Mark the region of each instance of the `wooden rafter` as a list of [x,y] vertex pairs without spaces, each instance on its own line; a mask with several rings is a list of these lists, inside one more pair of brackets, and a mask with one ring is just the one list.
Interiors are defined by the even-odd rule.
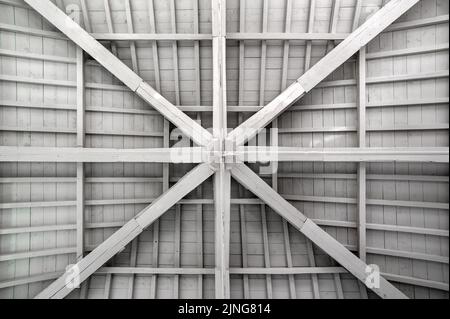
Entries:
[[[154,202],[129,221],[90,253],[75,265],[79,273],[80,284],[84,281],[111,258],[122,250],[128,244],[133,240],[146,228],[161,216],[176,203],[211,176],[215,172],[206,164],[201,164],[187,174],[176,184],[168,191],[163,194]],[[39,294],[36,298],[40,299],[59,298],[64,298],[74,289],[66,284],[67,279],[71,274],[65,273]]]

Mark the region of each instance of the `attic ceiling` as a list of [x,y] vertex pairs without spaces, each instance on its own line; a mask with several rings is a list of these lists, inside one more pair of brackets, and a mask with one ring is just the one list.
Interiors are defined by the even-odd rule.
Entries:
[[[236,1],[180,0],[58,0],[51,2],[77,22],[89,36],[89,42],[78,31],[69,37],[71,23],[55,27],[57,14],[45,10],[47,1],[0,0],[0,298],[66,297],[71,298],[373,298],[390,296],[414,298],[448,298],[449,229],[448,162],[449,95],[448,84],[448,0],[283,0]],[[84,273],[80,289],[57,288],[68,266],[78,263]],[[378,266],[384,281],[380,289],[369,289],[363,281],[365,264]],[[252,126],[249,138],[234,129],[245,127],[247,122],[269,129],[261,133]],[[174,163],[172,151],[190,152],[187,163]],[[262,157],[236,164],[220,161],[253,154]],[[270,162],[271,151],[264,146],[277,146],[277,161]],[[242,143],[228,148],[230,135]],[[74,41],[86,43],[82,50]],[[348,49],[338,49],[344,40]],[[388,4],[393,9],[381,11]]]

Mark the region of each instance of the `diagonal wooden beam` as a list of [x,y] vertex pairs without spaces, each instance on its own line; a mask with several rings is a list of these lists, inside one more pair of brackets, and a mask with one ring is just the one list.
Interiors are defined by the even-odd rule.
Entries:
[[291,105],[311,90],[327,77],[341,65],[379,34],[420,0],[392,0],[377,12],[321,60],[305,73],[270,103],[239,126],[234,131],[229,134],[228,139],[233,141],[237,146],[242,145],[253,137]]
[[[215,226],[215,295],[216,299],[230,299],[229,259],[230,223],[231,175],[221,157],[220,162],[213,164],[217,166],[217,172],[214,177]],[[214,152],[222,154],[225,151],[223,142],[227,132],[226,73],[226,4],[225,0],[212,0],[212,7],[213,65],[213,136],[215,141],[214,148]]]
[[49,0],[25,0],[26,3],[39,13],[75,43],[89,54],[105,68],[134,92],[151,105],[176,126],[186,135],[190,137],[197,145],[205,146],[209,144],[211,140],[211,134],[200,125],[176,107],[155,90],[140,77],[75,22]]
[[[169,209],[180,200],[211,176],[214,172],[208,164],[201,164],[188,173],[177,183],[170,189],[128,222],[74,266],[79,275],[79,282],[81,283],[89,277],[111,258],[118,253],[129,243],[139,235],[146,228],[161,216]],[[60,299],[65,297],[74,289],[65,284],[71,279],[70,274],[66,272],[49,286],[40,293],[36,298],[41,299],[48,299],[53,298]]]
[[[233,165],[231,169],[231,173],[234,179],[235,179],[262,200],[276,212],[284,218],[326,253],[338,262],[357,278],[363,282],[365,282],[368,275],[366,272],[367,265],[335,239],[300,212],[296,208],[283,198],[246,165],[241,163]],[[399,299],[403,299],[407,298],[404,294],[382,277],[380,277],[380,287],[371,289],[382,298]]]
[[137,149],[125,149],[81,148],[66,148],[44,147],[18,147],[0,146],[0,162],[65,162],[69,163],[80,162],[100,163],[127,162],[142,162],[165,163],[200,163],[204,161],[206,157],[204,149],[199,147],[187,148],[159,148]]

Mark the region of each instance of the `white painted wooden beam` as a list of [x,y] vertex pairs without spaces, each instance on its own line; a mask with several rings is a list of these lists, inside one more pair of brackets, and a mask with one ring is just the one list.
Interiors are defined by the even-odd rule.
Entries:
[[0,146],[0,162],[92,162],[100,163],[104,162],[108,163],[117,162],[143,162],[166,163],[200,163],[204,161],[206,154],[203,148],[198,147],[190,148],[168,148],[130,149],[76,148],[31,147],[18,147]]
[[341,43],[290,86],[271,102],[260,111],[254,115],[229,134],[228,139],[232,140],[238,145],[242,145],[248,140],[252,138],[262,129],[281,113],[305,94],[310,91],[331,74],[335,70],[385,29],[418,2],[420,0],[393,0],[377,12],[360,27],[352,33]]
[[[116,274],[128,274],[132,272],[136,274],[161,274],[170,275],[174,274],[199,275],[210,275],[214,274],[214,269],[210,268],[147,268],[141,267],[137,268],[119,267],[102,267],[95,273],[100,275],[103,274],[109,275]],[[247,275],[250,274],[263,274],[267,273],[283,275],[288,274],[294,275],[297,274],[310,274],[314,272],[320,274],[331,274],[347,273],[346,269],[341,267],[319,267],[315,268],[307,267],[294,267],[292,268],[230,268],[230,273]],[[426,280],[417,278],[385,273],[381,273],[384,277],[392,281],[422,287],[426,287],[445,291],[449,291],[449,285],[445,283],[430,280]],[[52,272],[38,275],[5,280],[0,282],[0,289],[50,280],[58,278],[61,274],[60,272]],[[110,286],[111,282],[105,284],[105,288]],[[109,296],[109,288],[107,294],[105,290],[105,295]]]
[[[226,168],[222,158],[219,163],[214,163],[217,167],[217,171],[214,177],[215,228],[215,298],[220,299],[230,299],[229,259],[230,231],[230,210],[231,188],[231,177],[230,173]],[[213,136],[215,140],[214,151],[221,153],[225,151],[223,142],[227,132],[226,68],[226,0],[212,0],[212,24],[213,46]]]
[[[249,168],[244,164],[237,164],[232,167],[231,172],[232,176],[240,183],[260,198],[276,212],[283,217],[326,253],[328,254],[357,278],[365,283],[367,276],[366,269],[367,265],[335,239],[309,219],[283,198],[261,179]],[[382,277],[380,279],[380,287],[371,289],[382,298],[403,299],[407,297],[395,287]]]
[[[80,283],[85,280],[116,254],[120,252],[124,247],[134,239],[146,228],[161,216],[176,203],[211,176],[215,172],[206,164],[201,164],[187,174],[176,184],[171,189],[160,196],[159,198],[133,218],[85,257],[78,262],[75,266],[79,274]],[[63,298],[69,294],[74,288],[69,287],[66,282],[70,274],[67,272],[40,293],[36,298],[41,299],[57,298],[58,299]]]
[[236,155],[240,161],[251,162],[263,162],[274,161],[283,162],[306,161],[331,162],[424,162],[449,163],[449,149],[445,147],[417,148],[329,148],[322,149],[318,148],[275,147],[237,147]]
[[104,67],[129,88],[143,99],[175,125],[185,134],[191,138],[196,143],[200,145],[208,145],[211,139],[211,135],[197,123],[188,116],[178,109],[160,94],[157,92],[140,77],[96,40],[88,33],[51,2],[48,0],[24,0],[29,5],[80,47],[88,53]]
[[214,201],[216,214],[215,215],[215,297],[217,299],[226,299],[230,298],[229,258],[230,247],[230,204],[231,182],[231,176],[229,170],[221,167],[216,173],[214,177]]
[[[77,71],[77,145],[80,149],[84,147],[85,139],[85,94],[84,71],[84,51],[79,47],[77,47],[76,55],[77,63],[76,67]],[[77,175],[76,180],[76,225],[77,223],[76,236],[77,245],[76,258],[77,261],[82,259],[84,255],[84,181],[85,178],[84,163],[78,161],[76,171]]]

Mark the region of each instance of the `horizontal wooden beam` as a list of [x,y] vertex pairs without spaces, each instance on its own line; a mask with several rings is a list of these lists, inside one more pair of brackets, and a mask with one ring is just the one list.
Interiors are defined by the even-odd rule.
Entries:
[[0,162],[89,162],[93,163],[114,162],[143,162],[166,163],[202,163],[205,159],[205,151],[201,147],[187,148],[160,148],[138,149],[125,149],[81,148],[58,148],[36,147],[16,147],[0,146]]
[[[111,258],[119,252],[142,232],[146,228],[150,225],[181,199],[202,183],[215,172],[211,169],[208,164],[201,164],[187,174],[176,184],[123,226],[89,254],[78,262],[75,266],[79,275],[79,283],[85,280]],[[66,273],[41,292],[36,298],[40,299],[59,298],[63,298],[69,294],[74,288],[66,285],[66,281],[70,278],[70,273]]]
[[[366,228],[370,230],[381,231],[428,235],[443,237],[449,237],[449,230],[407,226],[383,224],[379,224],[367,223]],[[0,230],[0,235],[8,235],[30,233],[36,233],[60,231],[71,231],[76,229],[76,224],[66,224],[64,225],[32,226],[28,227],[5,227]],[[357,225],[356,222],[334,220],[312,219],[318,226],[324,226],[356,229]],[[116,222],[90,223],[85,223],[85,229],[97,229],[118,228],[122,227],[126,222]],[[205,203],[202,200],[201,204],[197,204],[188,200],[182,200],[178,203],[186,205],[201,205]],[[263,201],[248,200],[247,203],[252,205],[263,204]],[[243,199],[231,199],[232,203],[237,201],[246,202]],[[212,205],[214,201],[210,200],[210,205]]]
[[428,148],[332,148],[328,149],[310,148],[280,147],[239,147],[236,153],[237,158],[241,161],[250,162],[288,162],[301,161],[336,162],[426,162],[449,163],[449,149],[444,147]]
[[90,35],[97,40],[102,41],[191,41],[212,40],[211,34],[191,33],[91,33]]
[[162,275],[215,275],[215,268],[166,268],[160,267],[156,268],[144,267],[103,267],[98,269],[95,274],[139,274],[144,275],[146,274],[153,275],[157,274]]
[[[392,181],[411,181],[433,183],[449,183],[450,179],[448,176],[432,175],[405,175],[401,174],[397,175],[375,174],[367,174],[367,180]],[[29,183],[76,183],[76,177],[0,177],[0,184]],[[294,178],[301,179],[327,179],[356,180],[356,174],[323,173],[300,173],[284,172],[284,171],[277,174],[278,179]],[[163,183],[163,177],[87,177],[84,183]],[[177,177],[173,177],[169,179],[172,182],[176,182],[181,178]],[[264,178],[264,174],[260,175]]]
[[262,275],[266,274],[277,275],[290,275],[313,274],[328,274],[345,273],[349,273],[346,269],[342,267],[291,267],[265,268],[247,267],[245,268],[230,268],[230,274]]
[[[367,265],[335,239],[300,212],[277,193],[266,183],[250,169],[244,164],[237,164],[232,167],[231,172],[234,179],[235,179],[249,190],[255,194],[296,228],[320,248],[344,267],[357,278],[363,282],[365,282],[368,275],[366,272]],[[407,298],[404,294],[382,277],[380,279],[380,287],[371,289],[382,298],[387,298],[400,299]]]
[[[420,105],[422,106],[448,104],[450,98],[446,97],[427,98],[406,100],[397,100],[371,101],[367,103],[366,108],[377,108],[403,106],[415,106]],[[75,111],[76,105],[60,104],[43,104],[20,101],[4,100],[0,100],[0,105],[7,107],[12,107],[36,109],[66,110]],[[87,112],[131,114],[140,114],[157,115],[160,113],[151,109],[139,109],[97,106],[86,106],[85,111]],[[349,109],[356,109],[356,103],[351,102],[347,103],[325,104],[294,105],[289,108],[289,111],[295,111],[299,112],[303,111],[320,110]],[[257,112],[263,108],[263,106],[227,106],[227,112],[246,113],[253,113]],[[200,106],[177,106],[182,112],[212,112],[213,107],[204,105]]]

